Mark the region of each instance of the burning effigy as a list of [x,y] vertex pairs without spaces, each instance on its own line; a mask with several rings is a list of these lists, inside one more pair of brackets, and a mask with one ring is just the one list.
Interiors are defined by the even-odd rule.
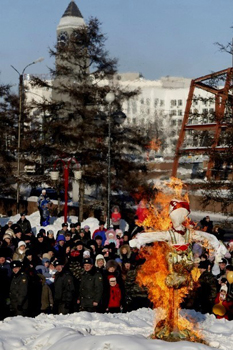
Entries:
[[140,248],[145,261],[138,273],[137,278],[137,282],[147,288],[148,292],[148,296],[156,309],[155,327],[152,337],[158,339],[169,341],[190,340],[188,341],[204,342],[197,329],[195,323],[181,317],[179,313],[183,299],[193,289],[194,283],[191,272],[193,265],[192,243],[197,242],[207,248],[215,257],[216,264],[225,255],[227,251],[224,245],[218,241],[216,237],[206,232],[198,231],[194,229],[191,221],[188,217],[190,210],[188,195],[184,190],[181,180],[172,178],[170,183],[166,184],[165,191],[159,190],[156,198],[152,200],[149,206],[147,216],[141,225],[145,228],[145,232],[139,233],[135,238],[130,241],[130,246]]

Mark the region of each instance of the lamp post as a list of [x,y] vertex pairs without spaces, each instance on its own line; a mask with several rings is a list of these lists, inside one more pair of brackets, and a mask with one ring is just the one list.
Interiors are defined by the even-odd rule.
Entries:
[[[52,171],[50,172],[50,176],[52,180],[57,181],[59,177],[59,172],[60,171],[56,170],[57,166],[58,161],[59,162],[62,164],[63,168],[64,185],[65,197],[64,216],[64,220],[65,224],[67,222],[68,204],[68,194],[69,174],[69,168],[72,161],[74,161],[80,168],[80,165],[75,158],[72,158],[67,161],[67,162],[62,159],[57,159],[54,164],[54,171]],[[73,170],[75,180],[80,180],[82,175],[82,171],[78,170]]]
[[107,227],[110,227],[110,220],[111,200],[111,138],[112,122],[114,122],[119,125],[123,123],[126,118],[126,115],[121,111],[117,111],[113,113],[112,112],[112,108],[111,104],[115,101],[115,96],[113,92],[109,92],[105,97],[105,101],[109,104],[109,112],[107,117],[108,127],[108,146],[107,161],[108,165],[107,170]]
[[17,153],[17,202],[17,213],[19,213],[19,206],[20,188],[19,182],[20,170],[20,158],[21,138],[21,126],[23,114],[23,103],[24,83],[24,74],[26,69],[30,66],[43,61],[45,59],[43,58],[38,58],[38,59],[32,62],[25,66],[21,74],[12,64],[11,67],[18,73],[19,77],[19,109],[18,128],[18,134]]

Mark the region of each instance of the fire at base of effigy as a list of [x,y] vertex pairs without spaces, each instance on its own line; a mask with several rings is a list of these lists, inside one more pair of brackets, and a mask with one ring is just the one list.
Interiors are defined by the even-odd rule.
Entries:
[[[191,291],[198,287],[198,281],[193,280],[191,271],[193,267],[192,243],[197,242],[204,245],[215,252],[216,260],[224,255],[226,250],[213,235],[203,232],[194,230],[190,224],[190,220],[187,218],[190,212],[187,193],[183,196],[181,180],[173,179],[169,185],[172,190],[169,194],[159,193],[148,210],[147,217],[143,223],[146,232],[138,234],[134,239],[130,241],[130,246],[139,248],[144,247],[141,251],[141,256],[145,259],[145,263],[140,268],[137,275],[137,281],[139,285],[147,288],[149,298],[157,311],[159,309],[163,310],[162,315],[156,312],[155,327],[151,338],[174,342],[185,340],[195,342],[206,343],[199,330],[195,321],[190,321],[186,318],[180,316],[181,305],[185,297],[187,297]],[[171,199],[174,191],[177,199]],[[160,209],[156,210],[156,204]],[[144,246],[149,243],[151,246]]]

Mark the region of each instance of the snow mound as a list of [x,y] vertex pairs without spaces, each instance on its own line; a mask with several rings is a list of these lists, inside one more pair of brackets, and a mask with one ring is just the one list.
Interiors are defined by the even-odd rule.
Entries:
[[9,350],[75,350],[79,349],[88,350],[194,350],[208,350],[217,347],[224,350],[232,350],[233,346],[233,321],[228,321],[224,319],[218,320],[212,315],[203,315],[190,310],[182,310],[182,314],[185,314],[187,318],[195,319],[199,322],[199,326],[206,340],[211,346],[184,341],[176,343],[169,343],[159,340],[153,340],[149,338],[153,331],[154,315],[154,310],[144,308],[130,313],[110,314],[100,314],[84,312],[76,313],[69,315],[48,315],[42,314],[34,319],[19,316],[6,319],[0,323],[0,349]]

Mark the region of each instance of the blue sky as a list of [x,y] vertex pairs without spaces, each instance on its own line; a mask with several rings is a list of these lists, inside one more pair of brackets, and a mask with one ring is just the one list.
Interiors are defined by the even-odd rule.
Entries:
[[[158,79],[162,76],[168,75],[194,78],[229,67],[232,63],[231,55],[225,53],[221,53],[214,43],[218,42],[225,44],[233,39],[233,0],[75,0],[85,20],[92,16],[97,17],[102,23],[102,31],[107,34],[108,39],[106,44],[111,56],[119,58],[119,72],[140,72],[148,79]],[[20,72],[29,63],[41,56],[45,58],[43,62],[28,68],[27,73],[48,73],[48,67],[53,66],[54,61],[49,58],[48,49],[56,43],[56,28],[60,19],[69,3],[69,0],[1,0],[0,21],[1,40],[0,53],[0,82],[17,84],[18,78],[17,74],[9,65],[15,66]]]

